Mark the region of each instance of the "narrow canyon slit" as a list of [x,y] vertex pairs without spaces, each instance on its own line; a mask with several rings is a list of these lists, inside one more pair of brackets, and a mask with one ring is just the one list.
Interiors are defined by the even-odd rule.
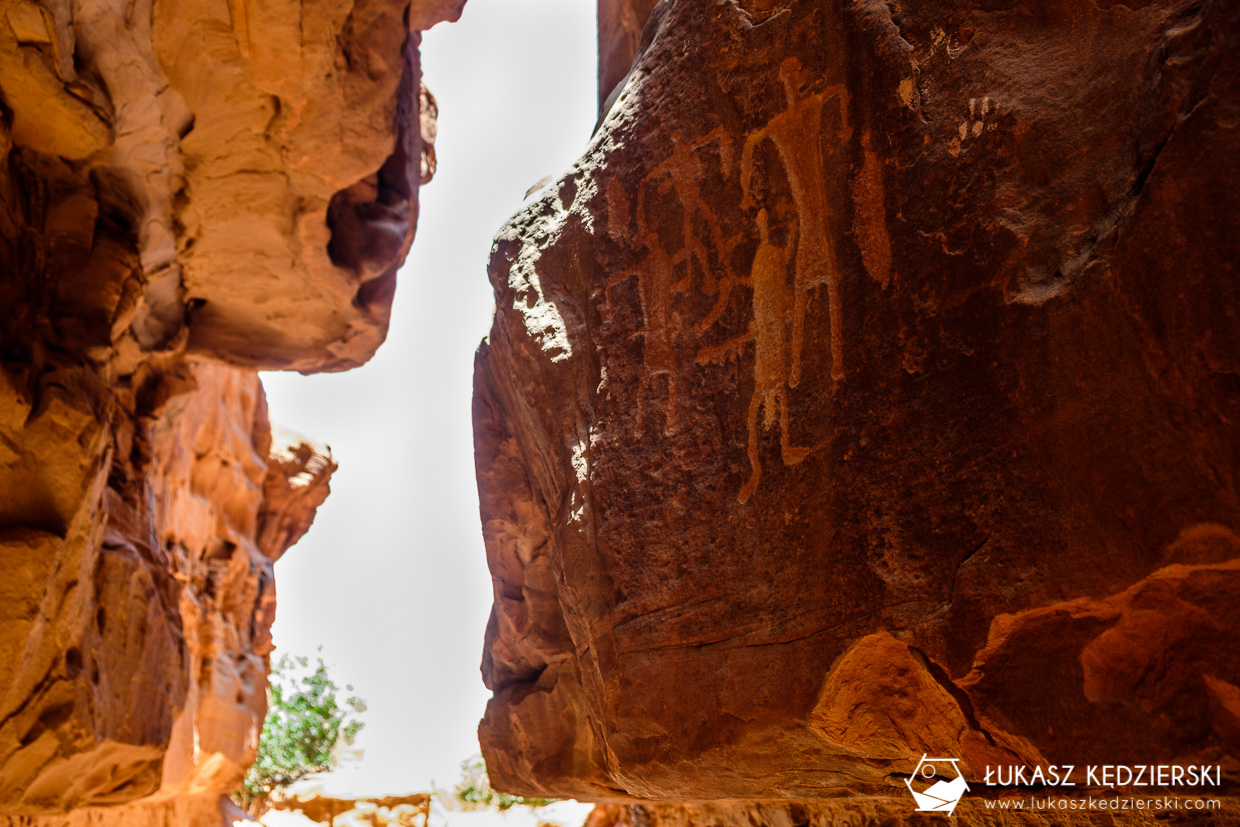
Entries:
[[472,820],[577,827],[788,827],[920,824],[935,814],[994,826],[1039,823],[1240,825],[1240,214],[1240,18],[1226,2],[730,0],[362,0],[349,4],[3,0],[0,21],[0,827],[357,824],[445,827]]

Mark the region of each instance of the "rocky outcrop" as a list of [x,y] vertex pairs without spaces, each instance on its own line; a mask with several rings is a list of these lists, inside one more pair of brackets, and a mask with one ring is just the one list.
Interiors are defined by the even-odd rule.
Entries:
[[335,466],[326,450],[296,441],[275,448],[257,369],[339,370],[363,363],[384,339],[396,271],[412,241],[419,185],[433,172],[433,98],[420,87],[419,30],[459,13],[460,2],[98,2],[68,3],[9,0],[0,4],[0,284],[0,587],[0,823],[219,823],[219,793],[232,789],[252,759],[262,719],[275,599],[271,564],[309,527]]
[[[130,420],[115,389],[61,383],[89,372],[53,372],[21,423],[3,436],[20,456],[6,476],[15,495],[57,494],[66,507],[43,525],[15,525],[3,530],[6,591],[4,724],[0,731],[0,798],[9,812],[34,813],[127,802],[142,796],[219,791],[232,785],[252,760],[266,704],[265,690],[275,597],[271,564],[302,532],[288,531],[260,546],[260,529],[282,520],[307,528],[335,467],[330,458],[303,444],[298,450],[313,461],[300,479],[279,459],[269,462],[271,430],[257,374],[224,366],[182,364],[178,376],[151,377],[169,398],[143,422]],[[280,500],[263,496],[274,489],[286,493]],[[8,404],[22,404],[17,392]]]
[[[904,784],[924,753],[955,756],[971,780],[994,764],[1211,763],[1236,780],[1239,682],[1240,448],[1240,235],[1233,182],[1240,179],[1240,17],[1221,2],[783,2],[661,3],[635,38],[647,4],[602,1],[600,43],[638,44],[631,71],[605,49],[600,72],[612,103],[583,158],[500,231],[490,265],[498,315],[476,363],[474,412],[481,511],[496,595],[482,667],[494,695],[479,732],[493,783],[513,792],[604,800],[788,799],[818,808],[826,798],[863,797],[881,824],[886,801],[903,817],[911,810]],[[734,815],[738,823],[828,823],[772,803],[782,816]],[[728,819],[671,810],[635,820],[722,824]]]

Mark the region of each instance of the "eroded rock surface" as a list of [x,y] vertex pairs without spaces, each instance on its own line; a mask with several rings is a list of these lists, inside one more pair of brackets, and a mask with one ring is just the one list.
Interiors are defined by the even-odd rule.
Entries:
[[[672,3],[652,14],[631,72],[582,160],[502,229],[490,262],[498,316],[477,361],[474,417],[482,516],[496,592],[482,672],[494,694],[479,732],[492,780],[510,791],[603,800],[800,799],[859,796],[910,810],[903,782],[923,753],[957,756],[971,779],[990,764],[1219,763],[1236,779],[1240,688],[1240,495],[1240,225],[1233,183],[1240,178],[1240,18],[1228,4],[1182,0],[1143,3],[856,1]],[[643,14],[643,3],[602,3],[611,18]],[[784,807],[771,824],[804,824]],[[630,28],[599,37],[632,40]]]
[[271,564],[308,529],[335,467],[327,450],[295,440],[275,447],[257,369],[340,370],[363,363],[384,339],[396,270],[413,239],[419,185],[433,173],[434,98],[420,86],[419,30],[459,14],[461,2],[224,2],[5,2],[0,7],[0,570],[0,824],[220,823],[220,793],[232,790],[252,759],[263,715],[275,596]]
[[[172,396],[140,422],[126,416],[126,400],[114,389],[57,384],[64,376],[54,372],[42,384],[24,422],[3,436],[19,455],[4,477],[11,491],[56,492],[66,504],[44,526],[12,525],[2,530],[5,592],[3,725],[0,729],[0,800],[8,812],[39,812],[127,802],[141,796],[218,791],[234,783],[251,761],[266,705],[265,693],[275,596],[271,564],[308,527],[335,464],[307,444],[298,450],[315,461],[299,476],[278,458],[268,461],[272,439],[261,385],[255,372],[222,366],[182,364],[178,376],[148,377]],[[297,526],[260,545],[260,529],[282,520]],[[74,474],[54,473],[57,463],[76,463]],[[6,402],[17,407],[23,398],[15,392]]]
[[[432,804],[432,795],[422,793],[376,796],[331,789],[328,782],[311,777],[294,784],[292,788],[275,795],[270,801],[272,813],[296,813],[305,819],[305,823],[350,827],[354,825],[372,827],[428,827]],[[276,823],[276,819],[264,815],[264,820]]]
[[982,801],[962,800],[950,820],[941,815],[910,813],[907,805],[882,799],[850,800],[846,801],[780,802],[700,802],[676,805],[652,803],[596,806],[584,827],[889,827],[893,825],[912,824],[926,827],[947,823],[974,825],[978,827],[1111,827],[1115,825],[1202,824],[1229,827],[1240,823],[1240,814],[1233,809],[1205,814],[1163,812],[1157,817],[1150,813],[1089,813],[1034,811],[1015,813],[1000,811],[996,800],[989,809]]

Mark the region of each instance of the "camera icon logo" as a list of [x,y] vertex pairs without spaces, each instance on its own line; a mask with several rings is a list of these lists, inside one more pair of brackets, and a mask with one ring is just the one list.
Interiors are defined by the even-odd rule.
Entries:
[[959,759],[951,758],[930,758],[924,753],[912,775],[904,781],[917,804],[916,812],[931,812],[952,815],[957,804],[969,787],[958,765]]

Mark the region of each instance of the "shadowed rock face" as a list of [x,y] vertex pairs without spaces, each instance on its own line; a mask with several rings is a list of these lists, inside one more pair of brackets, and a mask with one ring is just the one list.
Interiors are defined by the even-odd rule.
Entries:
[[366,362],[384,338],[397,268],[412,242],[419,186],[433,171],[433,98],[420,87],[419,30],[460,13],[459,2],[80,2],[0,1],[0,571],[0,824],[54,824],[72,809],[74,823],[219,823],[218,793],[232,789],[252,759],[262,719],[275,599],[272,563],[308,529],[335,467],[327,450],[295,440],[275,447],[257,369],[340,370]]
[[[579,164],[501,230],[489,269],[499,305],[492,333],[478,355],[474,414],[482,516],[496,592],[482,672],[494,695],[479,731],[492,779],[504,789],[543,795],[674,800],[899,796],[922,753],[958,756],[969,778],[993,764],[1207,762],[1236,770],[1240,713],[1240,502],[1236,487],[1240,456],[1240,225],[1233,185],[1240,176],[1240,19],[1223,3],[807,2],[676,2],[654,14],[626,84]],[[637,3],[603,4],[612,18],[645,14]]]
[[645,22],[656,4],[656,0],[598,0],[598,87],[600,106],[604,103],[625,77],[630,68],[641,39]]

